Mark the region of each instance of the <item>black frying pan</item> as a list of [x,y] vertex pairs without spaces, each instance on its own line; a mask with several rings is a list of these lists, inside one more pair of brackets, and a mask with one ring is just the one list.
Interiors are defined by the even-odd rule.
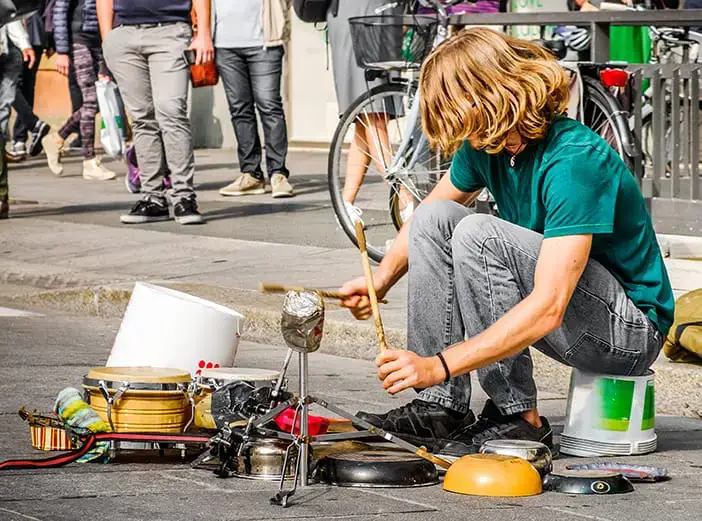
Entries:
[[332,454],[321,459],[315,469],[314,476],[319,482],[337,486],[352,487],[379,487],[397,488],[433,485],[439,483],[438,474],[435,465],[424,459],[413,454],[402,451],[388,450],[370,450],[366,451],[337,454]]
[[594,495],[617,494],[631,492],[635,489],[629,480],[621,474],[614,474],[610,472],[594,471],[564,471],[559,473],[553,473],[545,477],[544,482],[544,490],[547,490],[571,494],[590,494]]

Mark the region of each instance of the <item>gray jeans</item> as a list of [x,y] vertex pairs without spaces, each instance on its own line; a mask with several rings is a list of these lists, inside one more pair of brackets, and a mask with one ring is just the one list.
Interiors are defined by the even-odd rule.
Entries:
[[103,44],[103,51],[106,63],[117,81],[127,109],[132,118],[135,145],[141,173],[142,194],[165,199],[163,179],[166,164],[171,173],[174,201],[193,197],[194,158],[191,126],[188,114],[187,100],[190,75],[183,53],[190,43],[192,32],[190,26],[184,23],[162,24],[149,24],[117,27],[109,33]]
[[[422,356],[431,356],[453,344],[481,333],[533,291],[535,268],[543,239],[542,235],[489,215],[477,214],[457,203],[442,201],[420,205],[411,222],[409,246],[409,281],[408,348]],[[555,360],[587,372],[620,375],[642,375],[657,357],[662,345],[662,336],[644,313],[631,302],[618,282],[600,263],[590,259],[567,308],[562,326],[534,344],[535,348]],[[477,370],[480,385],[505,415],[535,408],[537,391],[533,378],[532,360],[528,349],[512,357]],[[452,378],[449,382],[420,391],[421,398],[464,413],[470,407],[471,387],[469,375]]]
[[222,79],[229,107],[231,119],[237,140],[239,167],[242,172],[249,173],[260,179],[264,179],[261,166],[262,150],[256,116],[256,108],[260,115],[265,140],[266,164],[269,175],[280,173],[287,176],[286,161],[288,146],[287,129],[281,94],[282,61],[284,54],[283,45],[270,48],[253,47],[241,48],[216,48],[216,65]]
[[[8,140],[8,130],[12,106],[15,100],[18,83],[24,64],[21,54],[18,49],[8,42],[9,52],[0,56],[0,132],[5,140]],[[5,153],[3,148],[2,153]]]

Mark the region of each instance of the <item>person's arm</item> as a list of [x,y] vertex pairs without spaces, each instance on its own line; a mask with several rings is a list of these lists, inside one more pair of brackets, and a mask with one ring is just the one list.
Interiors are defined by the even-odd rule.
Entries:
[[10,41],[19,49],[23,51],[26,49],[31,49],[32,47],[28,34],[23,21],[21,20],[17,20],[7,25],[7,34]]
[[71,43],[69,14],[70,0],[57,0],[53,9],[53,19],[54,35],[56,52],[55,65],[58,72],[66,77],[69,73],[70,61],[70,53]]
[[[392,245],[373,275],[378,298],[382,298],[406,273],[408,264],[408,245],[409,231],[412,218],[410,217],[403,225]],[[371,311],[365,279],[362,277],[349,281],[340,288],[338,292],[349,296],[340,302],[342,306],[350,309],[356,318],[364,320],[371,316]],[[468,204],[478,196],[481,191],[469,192],[464,192],[456,188],[451,181],[450,169],[420,205],[440,200],[451,200],[464,204]]]
[[196,57],[196,64],[208,63],[212,61],[214,57],[214,49],[212,40],[211,23],[211,0],[193,0],[193,7],[197,20],[197,35],[193,40],[189,48],[195,51]]
[[[528,296],[482,333],[467,340],[456,344],[443,352],[451,377],[459,376],[516,354],[561,326],[566,309],[577,284],[588,262],[592,241],[592,235],[575,235],[549,238],[543,241],[535,273],[534,289]],[[409,388],[425,388],[442,382],[447,375],[438,357],[421,357],[410,351],[398,350],[388,350],[377,358],[378,374],[386,390],[392,395]]]
[[96,0],[96,5],[99,27],[102,40],[104,41],[108,34],[113,28],[114,17],[113,0]]

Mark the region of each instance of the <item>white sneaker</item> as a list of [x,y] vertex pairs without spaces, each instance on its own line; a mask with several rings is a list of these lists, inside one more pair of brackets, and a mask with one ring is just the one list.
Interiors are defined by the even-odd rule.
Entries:
[[354,225],[359,221],[362,225],[364,224],[362,218],[363,211],[359,208],[348,201],[344,201],[344,204],[346,212],[349,217]]
[[45,152],[49,169],[56,175],[59,176],[63,174],[63,167],[61,163],[61,159],[63,152],[63,145],[58,140],[58,134],[54,135],[48,135],[42,139],[42,145]]
[[115,179],[116,175],[115,173],[104,166],[98,158],[94,158],[92,159],[83,161],[83,178],[89,180],[100,180],[102,181]]

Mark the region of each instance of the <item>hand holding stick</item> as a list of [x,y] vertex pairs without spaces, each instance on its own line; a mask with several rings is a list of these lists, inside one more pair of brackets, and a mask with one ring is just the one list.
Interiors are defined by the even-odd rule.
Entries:
[[368,255],[365,234],[363,229],[363,225],[360,221],[355,224],[355,230],[358,243],[361,254],[365,277],[375,325],[380,351],[383,352],[387,349],[387,345],[376,293],[373,280],[373,276],[370,264],[370,260]]
[[[314,288],[309,288],[298,286],[291,286],[272,283],[267,283],[261,282],[258,289],[262,292],[275,293],[286,293],[290,291],[303,292],[311,292],[316,293],[322,297],[327,298],[341,300],[345,299],[347,296],[335,291],[326,290]],[[378,301],[383,304],[387,304],[387,300],[385,299]]]

